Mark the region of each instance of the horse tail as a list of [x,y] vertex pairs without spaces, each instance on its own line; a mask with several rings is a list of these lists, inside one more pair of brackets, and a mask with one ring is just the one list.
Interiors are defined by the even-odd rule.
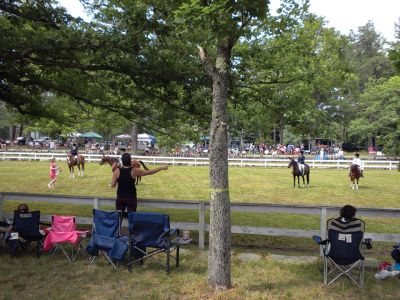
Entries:
[[149,170],[146,166],[143,161],[139,160],[139,162],[143,167],[145,170]]

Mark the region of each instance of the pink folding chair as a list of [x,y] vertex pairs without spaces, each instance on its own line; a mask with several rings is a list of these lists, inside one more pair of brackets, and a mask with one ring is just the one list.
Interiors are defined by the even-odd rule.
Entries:
[[[81,243],[82,239],[90,231],[80,231],[76,230],[76,222],[75,217],[71,216],[66,216],[52,215],[52,225],[50,230],[44,242],[44,251],[46,252],[53,248],[53,255],[57,252],[61,250],[68,260],[70,262],[74,262],[80,250],[84,256],[86,256],[85,252]],[[68,244],[72,244],[71,255],[69,255],[64,247],[64,246]]]

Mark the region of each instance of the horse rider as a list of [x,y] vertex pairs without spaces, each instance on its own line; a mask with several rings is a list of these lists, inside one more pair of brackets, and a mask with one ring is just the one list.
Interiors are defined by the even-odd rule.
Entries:
[[79,162],[78,151],[78,147],[76,143],[73,143],[73,144],[70,151],[71,156],[74,161],[76,161],[77,165]]
[[357,165],[358,169],[359,168],[361,175],[361,177],[365,177],[363,175],[364,165],[360,158],[359,157],[359,153],[356,153],[355,156],[352,161],[352,165]]
[[301,149],[300,154],[297,159],[297,164],[298,162],[299,169],[302,175],[304,175],[304,166],[305,160],[304,151],[302,150]]

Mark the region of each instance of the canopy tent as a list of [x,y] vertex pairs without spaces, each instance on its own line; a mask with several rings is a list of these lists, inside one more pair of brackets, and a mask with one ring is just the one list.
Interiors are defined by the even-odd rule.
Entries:
[[104,138],[99,134],[94,132],[89,132],[85,133],[81,135],[80,134],[80,138],[96,138],[100,139]]
[[122,134],[115,137],[118,139],[130,139],[133,137],[131,135],[127,134]]
[[67,134],[67,137],[80,137],[82,134],[78,132],[74,132]]
[[138,141],[148,141],[154,144],[157,142],[157,138],[154,136],[144,133],[140,134],[138,134]]

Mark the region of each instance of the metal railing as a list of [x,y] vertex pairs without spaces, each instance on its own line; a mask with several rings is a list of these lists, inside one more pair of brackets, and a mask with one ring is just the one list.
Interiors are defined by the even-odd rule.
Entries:
[[[325,238],[327,220],[329,216],[338,216],[341,207],[331,206],[280,205],[274,204],[242,203],[230,203],[231,211],[261,213],[282,213],[293,214],[316,215],[320,217],[320,230],[309,230],[286,228],[277,228],[246,226],[231,225],[231,233],[273,236],[300,237],[305,237],[309,238],[313,235],[320,235]],[[139,202],[140,207],[163,209],[179,209],[198,210],[199,222],[171,222],[171,226],[185,230],[198,231],[198,242],[200,250],[205,248],[205,232],[209,231],[209,224],[206,223],[206,210],[210,209],[210,202],[178,200],[173,201],[169,200],[156,200],[140,199]],[[115,198],[53,195],[2,192],[0,195],[0,214],[9,218],[10,214],[4,213],[3,209],[5,200],[17,200],[27,202],[42,202],[72,204],[85,204],[93,206],[93,208],[100,208],[103,206],[115,206]],[[373,217],[396,218],[400,218],[400,209],[382,208],[357,208],[357,216],[362,217]],[[400,234],[382,233],[375,233],[367,232],[365,236],[371,238],[375,241],[392,242],[396,242],[400,241]],[[92,224],[92,217],[77,217],[77,224]],[[41,215],[42,221],[51,222],[51,215]]]
[[[154,156],[132,156],[132,159],[141,160],[145,163],[156,164],[180,165],[199,166],[204,166],[209,164],[209,158],[203,157],[176,157]],[[31,160],[43,160],[47,161],[52,158],[59,160],[66,160],[66,153],[48,152],[0,152],[0,160]],[[227,163],[231,166],[250,167],[288,167],[288,159],[258,158],[229,158]],[[312,168],[332,168],[339,169],[348,168],[351,163],[351,160],[307,160],[307,164]],[[364,160],[364,167],[367,169],[384,169],[393,170],[397,169],[399,161],[389,160]],[[102,155],[100,154],[88,154],[84,154],[86,162],[100,162]],[[112,157],[121,157],[118,155],[109,155]]]

